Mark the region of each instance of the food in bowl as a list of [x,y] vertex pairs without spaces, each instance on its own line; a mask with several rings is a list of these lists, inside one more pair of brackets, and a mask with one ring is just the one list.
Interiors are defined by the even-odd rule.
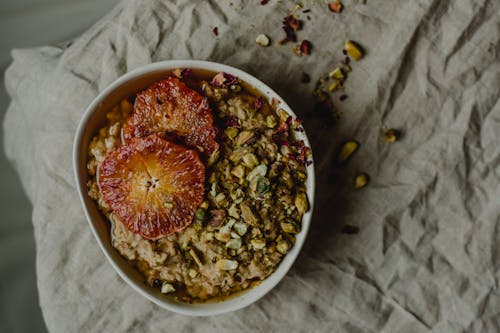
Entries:
[[148,285],[183,302],[201,302],[211,299],[219,299],[257,285],[273,273],[295,242],[295,235],[300,233],[302,218],[309,208],[305,185],[310,161],[310,149],[295,134],[304,130],[299,120],[291,116],[274,101],[269,101],[244,82],[225,72],[213,73],[181,69],[136,95],[124,100],[107,113],[107,122],[92,139],[88,148],[88,193],[110,222],[113,247],[140,271]]

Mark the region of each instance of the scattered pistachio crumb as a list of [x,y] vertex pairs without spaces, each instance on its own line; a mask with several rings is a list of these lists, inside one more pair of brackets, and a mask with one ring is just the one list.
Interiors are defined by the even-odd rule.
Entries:
[[266,47],[270,45],[270,41],[269,37],[264,34],[259,34],[255,40],[257,44],[263,47]]
[[341,68],[339,67],[337,67],[329,73],[329,77],[335,79],[340,80],[344,79],[345,76]]
[[349,56],[353,58],[353,59],[357,61],[361,59],[363,56],[364,55],[362,50],[360,46],[356,43],[350,40],[347,40],[345,44],[345,49]]
[[355,177],[355,187],[356,189],[360,189],[364,187],[368,184],[369,180],[369,176],[365,173],[361,173]]
[[340,81],[336,80],[335,80],[328,86],[328,90],[331,92],[335,91],[336,90],[340,87]]
[[351,140],[344,143],[338,155],[338,161],[340,162],[344,162],[348,160],[352,155],[359,147],[359,143]]
[[395,129],[389,129],[384,132],[384,138],[387,142],[392,143],[398,141],[401,136],[401,132],[399,130]]

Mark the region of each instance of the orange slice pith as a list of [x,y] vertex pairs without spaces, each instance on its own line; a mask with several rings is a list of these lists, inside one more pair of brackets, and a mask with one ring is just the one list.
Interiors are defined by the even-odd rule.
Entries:
[[205,167],[199,158],[197,152],[165,140],[155,135],[142,138],[131,138],[127,144],[107,154],[99,169],[98,183],[104,200],[123,223],[129,231],[138,234],[147,239],[157,239],[181,230],[191,223],[196,210],[203,200],[204,188]]
[[176,77],[170,77],[164,80],[157,82],[144,91],[137,95],[132,115],[123,126],[123,138],[126,143],[133,137],[143,137],[155,133],[162,136],[166,133],[173,133],[182,138],[187,145],[198,150],[208,157],[219,147],[216,141],[216,131],[213,125],[213,118],[207,98],[188,87]]

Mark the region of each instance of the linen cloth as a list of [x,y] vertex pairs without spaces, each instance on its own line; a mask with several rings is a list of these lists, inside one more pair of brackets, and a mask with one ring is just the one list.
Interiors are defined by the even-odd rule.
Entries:
[[[137,1],[124,1],[79,38],[65,45],[12,51],[13,61],[5,76],[7,90],[12,99],[4,123],[6,153],[16,167],[34,207],[33,218],[37,248],[37,274],[40,303],[48,329],[54,332],[133,332],[137,331],[218,332],[250,331],[279,332],[500,332],[500,101],[500,2],[483,0],[344,1],[345,7],[341,15],[328,11],[324,1],[304,1],[304,29],[298,32],[299,40],[308,39],[314,45],[310,56],[298,57],[291,52],[292,44],[280,46],[282,18],[291,12],[296,3],[272,0],[264,6],[257,1]],[[279,92],[303,120],[314,150],[317,184],[314,215],[305,247],[290,272],[274,290],[253,305],[232,313],[211,317],[193,318],[172,313],[151,303],[131,289],[116,275],[93,239],[76,192],[72,166],[72,144],[80,116],[96,94],[122,74],[141,65],[168,59],[204,59],[236,66],[260,78]],[[354,39],[366,49],[366,57],[354,64],[345,85],[348,99],[341,102],[337,93],[333,98],[337,119],[331,125],[313,109],[313,82],[306,84],[299,82],[303,71],[315,79],[333,69],[343,57],[341,50],[346,39]],[[359,151],[344,166],[334,163],[339,144],[353,138],[361,144]],[[402,139],[392,145],[381,139],[384,127],[401,129]],[[370,184],[360,191],[353,188],[353,177],[361,171],[370,174]],[[262,32],[270,36],[274,44],[266,49],[255,44],[255,37]],[[360,227],[358,234],[341,233],[345,225]],[[218,37],[211,31],[218,27]]]

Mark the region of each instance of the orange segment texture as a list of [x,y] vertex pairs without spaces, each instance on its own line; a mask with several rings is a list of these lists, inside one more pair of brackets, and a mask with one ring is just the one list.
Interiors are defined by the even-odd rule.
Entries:
[[124,224],[129,231],[138,234],[147,239],[157,239],[181,230],[188,226],[192,221],[196,209],[203,202],[204,188],[205,168],[196,151],[181,146],[165,140],[155,135],[142,138],[131,138],[127,144],[107,154],[99,169],[98,180],[102,195],[105,201]]
[[135,101],[134,110],[131,116],[123,126],[123,138],[126,143],[133,137],[144,137],[154,133],[163,136],[170,133],[174,133],[182,139],[186,145],[196,149],[208,158],[219,147],[216,138],[216,130],[213,124],[213,116],[207,98],[188,87],[176,77],[170,77],[154,84],[144,91],[138,94]]

